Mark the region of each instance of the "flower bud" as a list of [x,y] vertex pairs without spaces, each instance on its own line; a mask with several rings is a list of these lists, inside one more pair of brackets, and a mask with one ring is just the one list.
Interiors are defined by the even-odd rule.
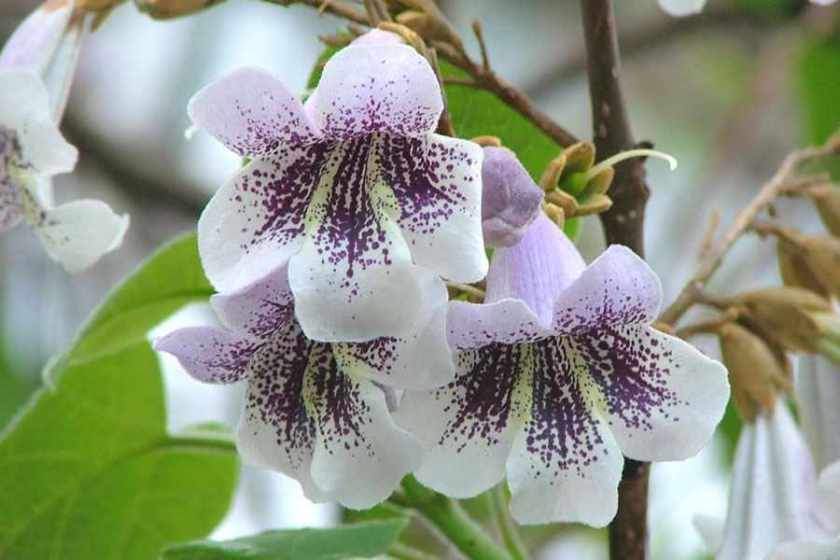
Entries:
[[833,308],[827,300],[808,290],[794,287],[772,287],[745,293],[734,301],[744,307],[746,318],[757,325],[766,337],[776,340],[789,349],[801,351],[813,351],[813,341],[824,334],[823,322],[819,321],[818,314],[833,314]]
[[448,36],[447,29],[440,19],[434,17],[428,14],[413,10],[407,10],[397,15],[396,22],[407,27],[421,36],[427,39],[446,39]]
[[835,237],[840,237],[840,188],[829,186],[814,190],[809,193],[827,230]]
[[514,245],[521,239],[529,225],[538,215],[543,197],[543,192],[535,183],[511,150],[503,147],[485,147],[482,174],[483,191],[482,200],[482,221],[485,244],[498,247]]
[[791,391],[791,375],[790,362],[782,350],[736,323],[727,323],[718,329],[719,341],[724,362],[728,370],[733,399],[736,407],[743,418],[748,421],[752,421],[760,410],[772,411],[779,391]]
[[829,295],[828,289],[818,278],[803,259],[799,250],[790,243],[783,239],[779,239],[777,247],[778,264],[781,276],[785,285],[809,290],[827,299]]
[[827,293],[836,297],[840,297],[840,238],[821,236],[807,236],[790,229],[778,228],[779,242],[783,249],[794,256],[789,259],[795,261],[798,275],[812,277],[812,281],[818,288],[813,290],[819,293]]

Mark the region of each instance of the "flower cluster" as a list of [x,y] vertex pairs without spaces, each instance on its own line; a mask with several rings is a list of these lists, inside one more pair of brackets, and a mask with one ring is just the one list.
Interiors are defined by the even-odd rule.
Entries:
[[116,215],[107,205],[97,200],[79,200],[56,206],[53,201],[52,176],[72,171],[76,163],[78,151],[63,138],[58,128],[68,96],[82,40],[90,25],[89,16],[75,9],[73,0],[48,1],[24,21],[0,52],[0,234],[25,221],[38,236],[50,257],[59,262],[70,272],[79,272],[91,266],[104,254],[120,246],[128,226],[128,217]]
[[[514,517],[525,524],[562,520],[604,525],[614,516],[623,459],[670,460],[691,456],[705,444],[723,413],[729,392],[725,369],[684,342],[650,327],[661,301],[660,284],[652,270],[628,249],[614,245],[588,267],[562,231],[541,212],[542,193],[510,151],[434,134],[443,106],[440,86],[428,61],[394,35],[375,30],[342,49],[325,65],[319,85],[303,105],[276,79],[258,69],[240,69],[199,91],[188,107],[193,122],[250,162],[215,194],[199,222],[199,249],[206,274],[220,293],[211,300],[223,326],[180,329],[156,341],[157,348],[174,354],[194,377],[213,384],[247,380],[248,387],[237,445],[245,458],[295,477],[312,500],[336,500],[351,508],[366,508],[386,498],[409,472],[436,490],[458,498],[477,494],[508,478]],[[444,279],[456,286],[486,278],[485,302],[450,301]],[[496,247],[489,269],[485,244]]]

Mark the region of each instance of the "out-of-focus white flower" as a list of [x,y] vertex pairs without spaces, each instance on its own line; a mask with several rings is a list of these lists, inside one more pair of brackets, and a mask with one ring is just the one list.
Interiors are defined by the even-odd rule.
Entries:
[[51,0],[30,15],[15,32],[0,53],[0,233],[25,221],[39,237],[48,254],[70,272],[79,272],[89,267],[103,255],[120,245],[128,225],[128,217],[116,215],[106,204],[95,200],[81,200],[54,206],[52,190],[52,176],[73,171],[78,155],[76,149],[63,138],[57,125],[63,113],[75,69],[82,38],[89,26],[88,16],[75,10],[72,0]]
[[840,533],[840,462],[826,468],[818,478],[809,450],[789,411],[783,402],[779,402],[772,412],[761,412],[753,423],[744,425],[737,447],[727,516],[722,528],[713,519],[697,519],[698,528],[717,560],[764,560],[768,558],[791,560],[807,557],[796,555],[829,542]]

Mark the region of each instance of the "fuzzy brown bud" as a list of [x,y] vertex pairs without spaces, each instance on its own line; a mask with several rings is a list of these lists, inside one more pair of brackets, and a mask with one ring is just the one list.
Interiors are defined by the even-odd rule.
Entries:
[[748,421],[753,421],[759,410],[773,411],[778,393],[791,390],[790,366],[789,361],[781,350],[737,323],[727,323],[719,328],[718,332],[723,361],[728,370],[734,404],[743,418]]
[[824,298],[808,290],[789,286],[762,289],[746,293],[738,297],[735,302],[745,310],[747,319],[756,324],[764,334],[778,341],[790,350],[813,351],[813,340],[824,334],[824,328],[816,314],[831,314],[833,310],[831,304]]
[[840,237],[840,188],[828,185],[821,188],[813,190],[809,193],[827,230],[835,237]]
[[134,0],[138,10],[145,13],[155,19],[168,19],[192,14],[220,3],[225,0]]

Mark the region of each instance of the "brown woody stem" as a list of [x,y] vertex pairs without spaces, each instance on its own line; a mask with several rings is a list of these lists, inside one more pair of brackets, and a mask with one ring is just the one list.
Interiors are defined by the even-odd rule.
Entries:
[[[593,125],[593,134],[598,158],[602,160],[622,151],[636,147],[628,119],[619,78],[620,62],[616,24],[611,0],[581,0],[581,4]],[[634,158],[615,165],[615,176],[610,191],[613,207],[600,215],[607,242],[623,244],[644,257],[644,212],[649,193],[645,180],[644,159]],[[626,458],[622,480],[619,485],[618,511],[609,528],[610,542],[610,557],[615,560],[642,560],[646,558],[647,536],[647,500],[649,464]]]

